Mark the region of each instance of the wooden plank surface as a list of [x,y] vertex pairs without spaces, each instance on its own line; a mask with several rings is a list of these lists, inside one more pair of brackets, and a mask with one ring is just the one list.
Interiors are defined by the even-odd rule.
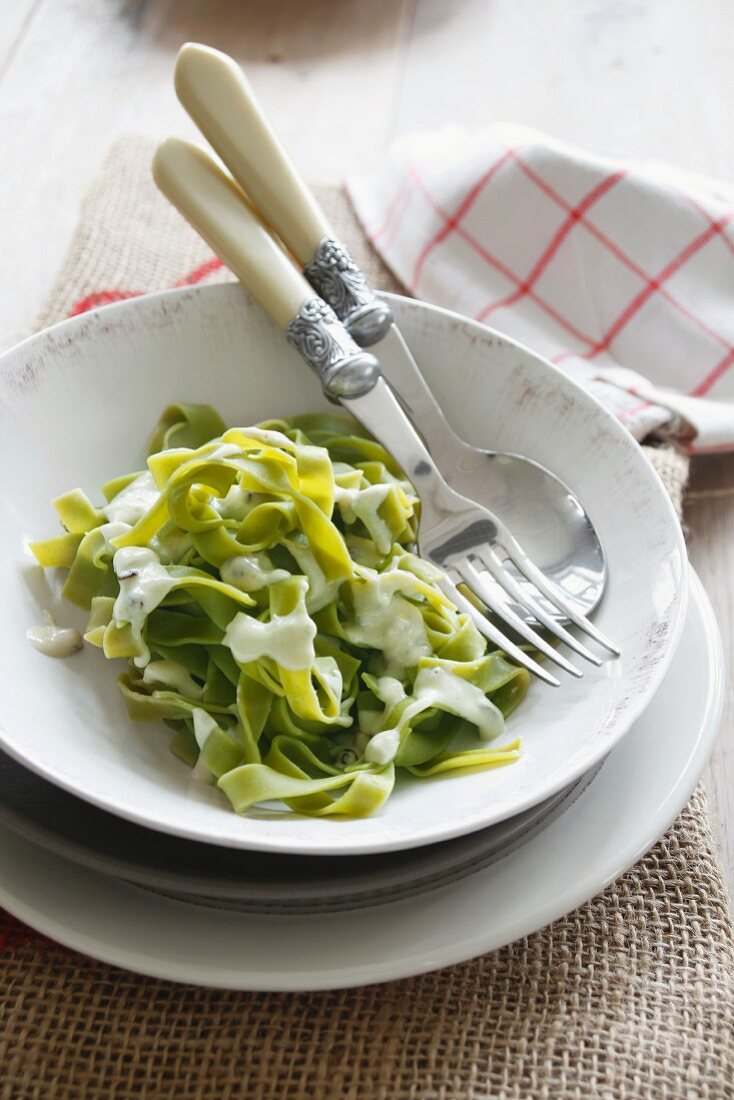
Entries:
[[289,0],[243,3],[226,0],[156,0],[148,4],[121,3],[116,0],[46,0],[27,23],[21,40],[6,46],[7,69],[0,85],[0,143],[13,167],[0,173],[0,203],[4,256],[0,287],[0,345],[5,348],[27,334],[51,283],[77,219],[80,200],[106,149],[120,135],[134,131],[157,138],[172,133],[197,136],[172,89],[172,66],[178,48],[186,40],[204,40],[229,51],[245,63],[254,86],[302,170],[314,181],[337,180],[353,165],[374,166],[388,137],[403,44],[414,0],[372,0],[368,3],[300,3]]
[[396,131],[454,123],[478,126],[498,120],[524,123],[606,154],[637,158],[663,158],[708,175],[732,175],[734,135],[731,125],[731,106],[734,95],[734,7],[729,0],[559,0],[466,0],[460,3],[423,0],[417,6],[396,115]]
[[0,85],[13,60],[16,49],[25,38],[31,21],[43,4],[43,0],[16,0],[12,3],[6,3],[0,7],[0,72]]
[[[478,126],[500,119],[526,123],[597,150],[629,157],[668,159],[693,170],[729,178],[734,174],[734,129],[729,121],[734,93],[734,5],[725,0],[501,0],[185,0],[0,0],[0,143],[6,157],[0,180],[3,256],[0,280],[0,347],[8,346],[28,331],[58,267],[77,218],[80,199],[108,145],[125,132],[194,134],[170,87],[173,60],[180,43],[193,38],[223,48],[241,60],[270,115],[301,169],[314,181],[335,182],[348,173],[374,169],[389,139],[409,129],[455,123]],[[695,464],[686,515],[691,532],[691,557],[714,599],[729,658],[734,650],[734,583],[729,565],[734,529],[734,458],[704,459]],[[723,734],[708,773],[714,819],[734,898],[734,693],[730,687]]]
[[[692,464],[690,485],[686,500],[685,517],[690,558],[712,600],[721,631],[728,669],[732,669],[732,656],[734,652],[734,564],[732,552],[734,545],[734,454],[695,459]],[[734,908],[734,682],[730,676],[727,684],[725,708],[721,733],[706,773],[706,781],[711,807],[712,820],[727,882],[730,901]]]

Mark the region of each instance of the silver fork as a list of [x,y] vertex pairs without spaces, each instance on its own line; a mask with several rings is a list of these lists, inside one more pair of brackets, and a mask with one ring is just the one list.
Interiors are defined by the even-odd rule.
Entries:
[[492,580],[571,650],[598,667],[602,661],[572,634],[519,583],[505,565],[507,560],[563,615],[605,649],[618,657],[620,650],[590,622],[576,612],[527,555],[503,523],[486,508],[452,489],[446,482],[385,380],[381,377],[371,389],[358,397],[341,399],[341,404],[372,432],[401,465],[422,501],[417,544],[420,554],[440,570],[439,586],[459,609],[469,614],[480,631],[514,660],[548,684],[559,686],[559,681],[501,631],[458,586],[462,584],[492,612],[535,649],[569,673],[580,678],[582,671],[569,661],[495,593]]
[[508,560],[555,610],[616,656],[620,650],[566,601],[525,553],[501,521],[486,508],[453,490],[446,482],[381,372],[377,359],[356,344],[330,306],[318,297],[260,220],[241,190],[205,151],[180,139],[167,139],[156,152],[152,169],[158,186],[260,302],[319,379],[327,397],[344,405],[399,462],[422,502],[417,544],[420,554],[441,570],[438,582],[447,596],[472,619],[480,631],[511,658],[547,683],[558,687],[559,681],[493,623],[458,586],[463,583],[474,596],[533,647],[571,675],[580,676],[581,672],[494,592],[492,580],[577,654],[598,666],[601,660],[576,638],[514,578],[504,564]]

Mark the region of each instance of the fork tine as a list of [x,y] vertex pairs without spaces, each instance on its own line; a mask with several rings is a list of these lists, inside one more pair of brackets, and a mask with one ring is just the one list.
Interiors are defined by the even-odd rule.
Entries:
[[546,683],[557,688],[561,682],[525,653],[489,621],[458,589],[454,582],[444,576],[438,583],[448,597],[461,610],[470,616],[481,633],[500,648],[507,656]]
[[468,559],[464,559],[460,562],[455,564],[454,568],[466,583],[490,610],[496,613],[527,641],[567,672],[580,678],[584,673],[559,653],[508,606],[497,598],[483,578]]
[[544,574],[532,561],[506,528],[502,524],[498,541],[502,544],[510,559],[518,570],[575,625],[615,656],[619,656],[621,652],[618,646],[612,642],[587,619],[581,615],[561,596],[557,587],[547,580]]
[[[489,546],[476,547],[474,551],[493,577],[510,596],[532,613],[539,622],[579,655],[598,667],[602,664],[601,660],[571,634],[530,595],[524,590],[503,565],[501,560]],[[506,616],[501,609],[498,614]]]

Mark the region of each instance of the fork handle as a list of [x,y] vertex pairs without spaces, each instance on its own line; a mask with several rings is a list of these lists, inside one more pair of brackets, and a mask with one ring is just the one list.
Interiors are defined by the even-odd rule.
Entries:
[[327,396],[333,400],[367,393],[381,376],[378,361],[354,342],[329,306],[316,295],[257,216],[244,194],[205,151],[181,139],[171,138],[159,145],[153,160],[153,174],[157,185],[268,312],[287,338],[317,375]]
[[343,244],[335,236],[318,203],[296,169],[262,111],[240,66],[223,52],[195,43],[186,43],[177,57],[174,81],[179,100],[252,202],[297,260],[316,292],[329,303],[360,345],[371,346],[382,338],[392,323],[392,313],[386,303],[379,299]]

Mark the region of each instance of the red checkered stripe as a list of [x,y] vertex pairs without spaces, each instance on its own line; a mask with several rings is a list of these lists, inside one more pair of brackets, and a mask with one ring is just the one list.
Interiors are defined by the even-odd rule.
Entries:
[[[731,210],[716,219],[692,196],[683,196],[699,214],[706,226],[654,276],[646,271],[588,217],[595,204],[628,175],[625,169],[615,170],[593,186],[573,207],[524,160],[516,148],[507,147],[467,193],[453,212],[445,210],[433,197],[414,162],[400,183],[379,224],[370,233],[373,242],[384,252],[391,244],[414,192],[419,192],[439,219],[439,228],[420,249],[409,283],[410,292],[415,292],[425,265],[432,253],[453,234],[458,235],[490,266],[501,273],[515,288],[510,294],[490,301],[475,314],[476,319],[484,322],[495,312],[528,298],[581,346],[562,351],[553,358],[557,364],[574,357],[590,361],[611,349],[613,343],[649,300],[656,295],[722,347],[723,357],[690,390],[692,396],[704,396],[734,363],[734,345],[671,292],[666,283],[714,237],[719,237],[734,256],[734,244],[724,231],[734,215]],[[621,263],[638,277],[642,285],[599,340],[583,332],[565,315],[547,301],[537,289],[537,282],[576,225],[589,233]],[[465,225],[466,216],[507,161],[512,162],[540,191],[567,215],[544,249],[528,275],[522,278],[488,249]],[[112,288],[95,292],[79,300],[71,309],[70,317],[106,304],[140,295],[141,291]],[[196,285],[222,266],[221,261],[213,257],[176,281],[176,286]],[[650,405],[642,401],[621,413],[622,419],[628,419]]]
[[[84,313],[92,309],[124,300],[144,295],[147,291],[119,288],[105,288],[91,293],[76,301],[69,311],[68,316],[73,317]],[[174,287],[183,287],[195,285],[200,283],[213,273],[222,268],[222,261],[217,257],[212,257],[185,274],[174,283]]]
[[[714,238],[720,238],[734,256],[734,244],[724,232],[734,216],[730,209],[716,219],[690,195],[683,195],[704,222],[702,229],[655,274],[651,274],[638,264],[589,217],[594,205],[628,175],[624,168],[610,172],[572,206],[525,160],[517,148],[506,147],[460,201],[454,210],[445,209],[434,197],[416,164],[411,163],[384,215],[382,223],[368,234],[383,252],[396,234],[403,214],[414,194],[419,194],[436,216],[440,225],[419,250],[408,283],[410,291],[415,293],[427,261],[438,248],[454,235],[458,236],[489,266],[504,276],[515,287],[508,295],[490,300],[475,315],[476,321],[486,321],[494,312],[528,298],[578,344],[553,357],[557,364],[573,357],[590,361],[611,350],[614,342],[649,300],[656,295],[722,348],[722,358],[690,389],[691,396],[704,396],[734,363],[734,344],[678,298],[667,285],[673,276]],[[572,320],[543,297],[537,286],[539,279],[570,233],[576,226],[587,232],[640,280],[641,286],[599,339],[582,331]],[[563,211],[566,217],[540,255],[527,276],[520,277],[466,226],[466,216],[507,162],[512,162],[534,186]],[[628,419],[651,405],[641,401],[623,412],[622,419]]]

